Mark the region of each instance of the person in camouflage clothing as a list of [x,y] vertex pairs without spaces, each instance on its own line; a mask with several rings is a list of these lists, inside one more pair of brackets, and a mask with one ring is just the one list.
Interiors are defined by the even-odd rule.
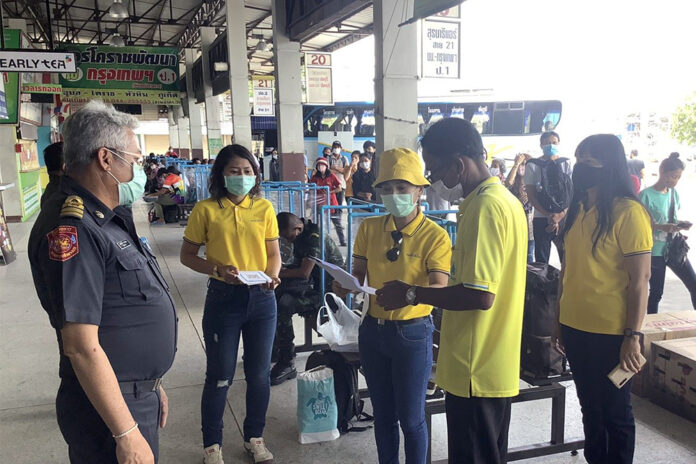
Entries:
[[[321,237],[318,225],[286,212],[277,214],[281,240],[292,245],[293,262],[289,265],[283,258],[283,267],[279,275],[282,281],[281,285],[275,290],[278,310],[277,327],[274,345],[274,356],[277,360],[271,371],[271,385],[277,385],[298,375],[294,364],[295,352],[292,316],[296,313],[315,322],[317,313],[323,302],[323,295],[321,291],[321,270],[311,258],[321,258]],[[328,235],[325,239],[325,261],[344,267],[344,259],[336,243]],[[332,277],[326,272],[325,277],[325,289],[331,289]]]

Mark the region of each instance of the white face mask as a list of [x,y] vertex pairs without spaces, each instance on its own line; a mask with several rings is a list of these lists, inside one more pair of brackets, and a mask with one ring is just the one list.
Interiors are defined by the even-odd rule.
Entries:
[[371,163],[367,161],[363,161],[365,162],[360,162],[360,166],[361,168],[366,170],[370,169]]
[[496,167],[491,167],[489,170],[491,176],[498,176],[500,173],[500,169]]
[[463,198],[463,189],[461,183],[457,183],[454,187],[447,187],[442,180],[437,180],[439,181],[434,182],[430,187],[436,195],[449,202],[454,203]]
[[341,153],[341,148],[335,148],[331,151],[333,151],[333,154],[338,155],[342,154]]

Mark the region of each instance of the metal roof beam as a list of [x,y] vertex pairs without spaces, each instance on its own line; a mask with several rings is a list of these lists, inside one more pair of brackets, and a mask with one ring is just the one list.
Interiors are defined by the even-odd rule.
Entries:
[[328,52],[332,52],[351,44],[361,39],[374,33],[374,26],[373,24],[366,27],[356,31],[351,31],[349,35],[343,38],[337,40],[322,48],[321,47],[321,51]]
[[291,40],[303,42],[315,36],[367,8],[374,3],[370,0],[327,0],[320,3],[313,8],[305,11],[298,11],[293,16],[288,18],[288,33]]

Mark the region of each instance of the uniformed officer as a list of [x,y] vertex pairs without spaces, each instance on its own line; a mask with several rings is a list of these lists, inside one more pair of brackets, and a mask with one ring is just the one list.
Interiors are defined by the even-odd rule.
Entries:
[[[284,266],[279,275],[282,280],[281,284],[276,290],[278,313],[274,350],[278,360],[271,371],[271,385],[277,385],[298,375],[294,364],[295,352],[292,316],[296,313],[316,320],[316,314],[322,304],[323,296],[321,292],[321,271],[312,258],[321,258],[321,241],[318,226],[310,221],[304,221],[295,215],[287,212],[277,214],[280,236],[292,246],[294,260],[290,265]],[[344,260],[339,248],[330,237],[326,235],[324,261],[343,267]],[[331,289],[333,279],[326,272],[325,277],[325,289]]]
[[61,380],[56,402],[58,424],[69,449],[71,463],[154,463],[158,455],[158,427],[165,427],[169,403],[160,381],[172,364],[176,348],[177,317],[168,288],[149,246],[137,236],[131,213],[127,206],[143,194],[145,178],[141,165],[142,156],[133,130],[137,124],[136,119],[100,102],[92,101],[72,115],[63,125],[64,153],[67,170],[59,191],[46,202],[33,228],[29,242],[29,255],[34,282],[40,301],[57,333],[60,355],[59,373]]

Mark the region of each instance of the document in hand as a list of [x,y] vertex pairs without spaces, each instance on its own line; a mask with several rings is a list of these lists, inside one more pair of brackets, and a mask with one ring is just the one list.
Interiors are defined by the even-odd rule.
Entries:
[[317,258],[313,258],[319,266],[329,273],[340,286],[347,290],[357,292],[364,292],[373,295],[376,293],[376,289],[368,286],[362,286],[355,277],[336,265],[324,261]]
[[263,284],[271,282],[273,280],[267,275],[261,271],[240,271],[238,275],[239,280],[243,283],[250,286]]

